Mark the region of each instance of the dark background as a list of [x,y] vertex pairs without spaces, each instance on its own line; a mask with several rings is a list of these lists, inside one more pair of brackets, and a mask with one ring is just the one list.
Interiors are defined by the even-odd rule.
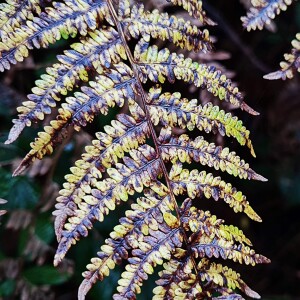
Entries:
[[[250,130],[257,158],[252,158],[247,150],[231,142],[225,142],[250,164],[254,170],[268,178],[268,183],[230,179],[234,186],[243,191],[252,206],[263,219],[263,223],[255,223],[241,214],[235,214],[223,203],[203,203],[216,215],[225,219],[228,224],[238,225],[252,241],[255,249],[272,260],[272,264],[253,267],[234,265],[241,273],[243,278],[251,287],[262,295],[262,299],[300,299],[300,150],[300,119],[299,74],[293,80],[279,81],[268,81],[261,78],[265,74],[278,69],[284,53],[289,52],[291,48],[290,42],[300,30],[300,5],[298,1],[276,19],[276,33],[267,30],[248,32],[241,27],[240,17],[246,13],[244,7],[237,1],[214,1],[204,4],[210,17],[220,25],[210,29],[211,35],[216,37],[215,49],[230,53],[230,58],[221,62],[228,70],[234,72],[234,80],[245,94],[246,103],[261,113],[258,117],[239,111],[234,111],[244,122]],[[51,266],[56,245],[51,214],[55,201],[55,196],[64,181],[63,176],[68,173],[68,169],[92,138],[95,132],[101,130],[105,124],[109,123],[116,111],[112,111],[108,116],[98,118],[82,132],[66,142],[65,148],[60,147],[51,158],[47,158],[44,163],[35,165],[26,176],[11,178],[12,170],[29,149],[29,143],[34,139],[39,126],[26,129],[17,142],[10,146],[0,145],[0,197],[9,201],[6,207],[9,213],[1,218],[0,239],[0,299],[76,299],[77,288],[82,279],[81,275],[90,259],[96,252],[125,209],[122,208],[107,218],[105,223],[96,225],[94,230],[71,250],[63,266],[57,269]],[[0,77],[0,142],[5,141],[18,105],[23,101],[39,76],[44,73],[45,67],[54,62],[57,54],[68,48],[68,42],[60,41],[46,50],[34,50],[29,58],[23,63],[13,67]],[[110,299],[121,270],[117,269],[110,278],[94,287],[87,299]],[[148,282],[140,299],[151,299],[152,284]]]

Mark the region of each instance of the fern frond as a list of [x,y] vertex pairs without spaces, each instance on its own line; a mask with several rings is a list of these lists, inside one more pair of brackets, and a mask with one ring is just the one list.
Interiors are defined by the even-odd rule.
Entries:
[[258,1],[252,1],[253,6],[250,9],[245,17],[241,17],[241,21],[243,22],[243,27],[247,29],[248,31],[257,29],[262,30],[266,24],[270,24],[271,20],[275,18],[281,11],[285,11],[289,5],[290,5],[295,1],[291,0],[260,0]]
[[159,51],[157,45],[151,46],[143,39],[136,47],[134,54],[140,73],[139,72],[140,79],[144,84],[148,79],[156,83],[164,83],[166,78],[172,83],[177,79],[199,87],[204,88],[218,98],[229,102],[235,106],[247,111],[252,114],[256,115],[258,114],[243,101],[243,97],[238,88],[233,86],[230,80],[223,75],[212,66],[207,66],[207,65],[194,62],[189,58],[185,58],[182,54],[172,53],[166,48]]
[[[166,41],[181,49],[206,52],[212,49],[208,29],[201,30],[190,22],[156,10],[146,11],[143,5],[136,5],[127,0],[63,0],[46,7],[43,1],[33,0],[28,13],[22,13],[26,4],[16,0],[7,0],[5,19],[12,18],[7,24],[2,26],[2,39],[0,43],[0,70],[9,69],[10,65],[23,60],[31,49],[45,47],[61,38],[73,37],[78,34],[80,41],[57,58],[59,62],[48,68],[19,110],[19,116],[9,135],[7,143],[14,141],[25,127],[45,118],[62,98],[66,99],[58,109],[58,116],[46,126],[31,145],[31,149],[14,173],[18,175],[35,160],[52,153],[54,148],[74,129],[78,131],[99,114],[107,114],[110,108],[115,106],[124,107],[123,113],[117,116],[103,131],[96,134],[96,138],[71,170],[57,200],[55,227],[58,245],[53,264],[58,265],[71,247],[88,234],[96,221],[102,222],[107,215],[118,206],[129,199],[133,204],[88,266],[77,297],[82,300],[97,280],[103,280],[116,265],[122,262],[128,263],[119,281],[115,300],[135,300],[144,282],[154,271],[154,267],[167,261],[157,283],[154,299],[229,299],[233,300],[242,299],[233,289],[238,288],[251,297],[259,297],[242,280],[239,274],[231,269],[212,262],[210,258],[222,258],[253,265],[257,263],[270,262],[263,256],[255,253],[249,240],[237,227],[224,225],[222,220],[193,206],[191,199],[186,199],[180,207],[176,197],[184,193],[193,199],[206,197],[216,200],[223,199],[236,212],[244,212],[255,221],[261,221],[242,193],[221,179],[203,171],[183,169],[182,163],[197,163],[245,179],[266,180],[251,169],[236,153],[206,141],[201,135],[193,138],[186,134],[178,135],[176,128],[193,130],[195,128],[207,132],[235,138],[242,145],[246,145],[255,156],[250,137],[250,133],[239,119],[210,103],[202,105],[195,99],[189,100],[181,97],[180,93],[163,93],[163,86],[156,85],[148,91],[145,84],[149,81],[163,84],[167,79],[171,84],[178,80],[205,89],[215,96],[253,114],[258,114],[246,104],[239,89],[216,68],[195,62],[181,54],[171,53],[168,49],[150,45],[150,41]],[[166,0],[174,5],[180,6],[204,24],[213,24],[202,9],[202,0]],[[67,95],[76,88],[81,89],[72,96]],[[11,8],[10,4],[16,4],[16,9]]]
[[170,178],[173,191],[175,195],[186,194],[192,199],[204,195],[207,199],[212,198],[217,201],[219,199],[223,199],[236,212],[244,212],[252,219],[260,222],[261,218],[257,214],[252,208],[244,195],[230,184],[225,182],[219,177],[214,177],[211,173],[207,173],[204,171],[199,172],[197,169],[190,171],[183,168],[181,163],[176,163],[172,168],[170,172]]
[[150,89],[149,94],[150,101],[147,105],[150,113],[153,124],[157,126],[159,122],[163,127],[168,125],[172,127],[176,125],[184,129],[186,128],[192,131],[195,127],[206,132],[206,133],[218,131],[223,137],[225,135],[234,137],[242,145],[247,145],[250,150],[252,155],[255,156],[254,150],[251,141],[249,137],[250,133],[238,118],[222,110],[217,106],[213,106],[211,102],[204,105],[197,105],[197,100],[195,99],[189,100],[185,98],[181,99],[181,93],[175,93],[172,94],[168,93],[161,94],[161,89],[159,86]]
[[88,29],[95,30],[98,25],[96,25],[105,18],[108,22],[111,21],[107,9],[106,1],[101,2],[94,0],[66,0],[62,3],[58,2],[53,2],[53,7],[49,7],[45,8],[46,13],[42,12],[40,16],[26,22],[26,25],[22,25],[14,30],[7,32],[7,42],[0,42],[0,70],[9,69],[10,65],[25,60],[23,59],[29,55],[29,50],[42,47],[45,48],[50,44],[52,44],[62,38],[73,37],[78,33],[83,36],[87,35]]
[[56,119],[50,122],[50,126],[45,126],[44,131],[39,133],[35,141],[31,143],[31,149],[14,173],[15,176],[24,171],[34,160],[41,159],[44,155],[53,153],[53,148],[65,138],[67,133],[67,128],[71,126],[78,130],[81,127],[92,121],[96,115],[100,113],[106,115],[109,108],[117,105],[120,107],[124,105],[125,99],[135,99],[135,94],[134,89],[135,79],[131,70],[128,66],[123,63],[116,64],[114,69],[109,69],[105,71],[97,77],[95,82],[90,82],[90,87],[81,87],[82,92],[76,92],[74,97],[68,97],[59,110],[59,114]]
[[75,163],[75,168],[71,169],[72,173],[64,177],[67,181],[64,185],[64,189],[60,190],[60,195],[57,199],[56,210],[53,214],[56,216],[55,223],[55,230],[58,241],[61,239],[61,235],[66,219],[74,214],[74,205],[78,200],[86,195],[91,193],[92,188],[96,188],[97,182],[102,178],[102,174],[105,170],[118,162],[118,160],[124,157],[125,153],[133,149],[137,149],[139,145],[144,144],[146,139],[150,133],[143,113],[134,101],[129,107],[133,117],[123,114],[117,116],[117,120],[112,121],[111,126],[104,126],[105,132],[100,132],[96,134],[97,140],[93,140],[93,145],[86,147],[86,152],[82,155],[82,159]]
[[92,221],[96,220],[103,221],[105,215],[109,214],[109,210],[114,210],[116,206],[122,201],[128,201],[128,195],[132,195],[137,192],[139,193],[143,191],[144,187],[149,187],[154,180],[154,183],[161,172],[160,164],[154,149],[147,145],[143,145],[136,150],[131,150],[130,153],[131,158],[127,156],[123,158],[123,163],[117,163],[115,168],[108,168],[107,171],[109,178],[104,179],[95,183],[96,188],[91,190],[91,195],[87,195],[82,198],[77,198],[78,203],[76,203],[78,209],[73,210],[74,215],[68,218],[68,222],[64,225],[64,229],[61,234],[61,239],[58,246],[54,261],[55,266],[62,260],[69,248],[79,240],[80,236],[87,236],[89,230],[92,226]]
[[97,257],[92,259],[90,264],[87,267],[88,271],[83,272],[84,279],[79,289],[79,299],[83,299],[94,283],[98,280],[103,280],[103,278],[109,275],[109,269],[112,269],[124,259],[129,259],[129,248],[138,248],[139,243],[138,238],[142,235],[148,235],[150,230],[158,230],[159,224],[156,219],[153,219],[153,216],[157,216],[173,208],[172,202],[167,192],[167,188],[161,185],[160,185],[155,188],[156,192],[153,191],[155,185],[151,186],[152,190],[145,190],[144,197],[137,198],[137,202],[131,205],[132,210],[126,211],[126,217],[120,219],[120,225],[116,226],[110,236],[105,242],[105,245],[101,246],[101,251],[97,253]]
[[281,70],[274,72],[268,74],[263,77],[266,79],[272,80],[277,79],[281,79],[285,80],[286,78],[290,79],[293,78],[296,73],[296,72],[300,72],[300,33],[296,33],[296,37],[292,42],[292,47],[291,53],[286,53],[284,56],[285,60],[280,63]]
[[36,81],[36,87],[32,88],[33,94],[28,95],[29,101],[23,102],[23,106],[18,107],[19,119],[13,120],[14,125],[11,130],[6,143],[12,143],[19,135],[26,126],[31,126],[32,122],[44,119],[44,115],[50,113],[52,108],[56,106],[56,102],[61,100],[61,96],[66,94],[70,91],[81,81],[86,82],[89,77],[87,70],[91,68],[101,71],[102,66],[108,68],[113,64],[120,62],[121,58],[126,59],[125,52],[117,33],[112,27],[108,27],[88,33],[90,37],[81,39],[81,42],[71,45],[72,50],[65,51],[64,54],[57,57],[60,62],[46,69],[47,73],[41,76],[41,79]]
[[235,152],[230,152],[228,148],[221,149],[223,147],[207,142],[201,135],[194,140],[191,140],[188,135],[184,134],[178,137],[171,137],[171,128],[166,129],[162,129],[159,138],[161,153],[164,160],[170,161],[174,164],[178,161],[184,163],[198,162],[203,165],[206,165],[215,169],[243,179],[250,179],[263,180],[265,179],[253,171],[245,161],[240,159]]
[[209,51],[212,49],[211,43],[208,30],[204,30],[203,32],[194,25],[181,18],[177,18],[176,16],[170,16],[166,13],[162,14],[157,10],[150,11],[145,11],[143,4],[138,6],[133,6],[129,13],[126,16],[126,7],[121,20],[122,25],[126,27],[126,33],[136,39],[138,39],[142,34],[143,38],[150,36],[155,39],[168,40],[177,46],[191,50],[198,51],[200,50],[204,52]]

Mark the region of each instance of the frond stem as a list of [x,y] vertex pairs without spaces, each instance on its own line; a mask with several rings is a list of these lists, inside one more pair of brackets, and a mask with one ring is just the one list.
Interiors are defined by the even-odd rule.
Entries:
[[[159,159],[162,170],[172,201],[174,205],[179,222],[179,227],[183,228],[180,215],[180,210],[174,195],[171,185],[167,170],[163,160],[160,148],[160,144],[157,137],[154,127],[151,121],[151,117],[149,111],[147,107],[147,96],[142,84],[139,78],[139,72],[136,66],[137,65],[133,56],[132,55],[131,51],[128,46],[125,35],[112,2],[112,0],[106,0],[111,16],[123,43],[128,59],[133,71],[136,78],[136,83],[141,97],[142,107],[146,115],[147,122],[150,129],[150,133],[154,143],[158,159]],[[184,244],[185,242],[187,248],[189,248],[188,238],[184,230],[181,230],[184,240]],[[195,272],[195,274],[198,274],[197,265],[192,255],[191,257],[192,261]]]

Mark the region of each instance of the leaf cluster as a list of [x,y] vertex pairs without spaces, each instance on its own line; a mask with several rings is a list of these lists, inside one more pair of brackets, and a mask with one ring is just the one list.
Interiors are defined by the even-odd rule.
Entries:
[[[0,29],[0,70],[6,69],[27,57],[33,48],[47,47],[61,38],[80,36],[79,41],[66,50],[37,82],[27,100],[18,108],[19,116],[14,122],[6,143],[13,143],[25,128],[43,119],[49,114],[58,113],[31,144],[31,148],[13,175],[19,175],[34,162],[53,152],[55,148],[70,136],[72,129],[78,131],[94,120],[97,115],[106,115],[113,106],[123,107],[124,111],[100,132],[71,169],[57,199],[55,218],[55,229],[58,245],[53,265],[61,263],[70,248],[89,233],[95,221],[102,222],[108,214],[124,202],[133,203],[88,266],[77,297],[83,299],[94,284],[108,276],[115,266],[125,262],[125,269],[120,278],[114,299],[135,299],[142,286],[157,265],[163,265],[152,299],[242,299],[238,290],[253,298],[259,298],[258,294],[250,289],[237,272],[214,260],[221,259],[252,265],[270,262],[267,258],[255,252],[248,238],[235,226],[229,225],[209,212],[197,209],[196,202],[203,198],[225,201],[235,212],[243,212],[256,221],[262,221],[242,193],[214,172],[223,172],[242,179],[267,180],[250,168],[249,164],[228,148],[219,146],[206,140],[207,134],[220,134],[236,140],[240,145],[248,147],[252,155],[255,156],[249,132],[241,120],[210,102],[203,105],[199,99],[187,99],[178,92],[171,93],[166,90],[167,82],[171,84],[180,81],[187,85],[206,90],[215,97],[256,116],[255,111],[245,103],[242,93],[222,72],[213,67],[195,61],[181,53],[171,51],[165,41],[188,51],[207,52],[213,49],[209,31],[189,21],[157,10],[147,11],[142,4],[132,4],[127,0],[121,0],[116,3],[110,0],[20,1],[15,0],[3,5],[3,23]],[[214,25],[202,8],[202,0],[169,0],[172,4],[181,7],[205,26]],[[209,167],[212,173],[197,170],[203,166]],[[182,194],[186,199],[179,201]],[[158,46],[157,40],[163,42]]]

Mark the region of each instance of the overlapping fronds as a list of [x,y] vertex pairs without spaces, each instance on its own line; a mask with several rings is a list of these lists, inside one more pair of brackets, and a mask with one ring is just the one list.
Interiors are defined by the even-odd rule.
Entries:
[[230,259],[237,262],[254,265],[268,261],[268,259],[261,255],[255,253],[255,251],[248,246],[249,241],[240,230],[233,226],[226,226],[224,231],[223,221],[212,215],[208,212],[199,211],[193,206],[187,210],[186,209],[182,220],[183,226],[188,232],[192,232],[190,239],[191,250],[196,258],[199,257],[217,258]]
[[[32,48],[46,47],[62,37],[80,35],[79,41],[57,58],[59,62],[46,69],[46,74],[40,77],[28,98],[18,110],[19,114],[9,135],[7,143],[13,142],[25,127],[42,120],[59,103],[57,114],[31,144],[31,149],[14,173],[19,175],[35,160],[51,153],[74,129],[78,131],[98,115],[106,115],[112,106],[123,107],[123,112],[96,134],[96,138],[71,170],[57,200],[55,215],[55,232],[59,243],[53,264],[59,264],[72,246],[89,233],[95,222],[104,222],[105,216],[129,199],[131,206],[87,268],[78,296],[82,300],[97,280],[103,280],[116,265],[122,262],[126,264],[113,299],[136,299],[144,282],[155,270],[155,266],[165,264],[154,292],[154,299],[243,299],[237,293],[236,288],[253,298],[260,297],[246,285],[235,271],[211,260],[215,257],[252,265],[269,261],[251,249],[251,243],[237,227],[225,225],[219,218],[193,207],[193,202],[203,198],[222,199],[236,212],[243,212],[256,221],[262,221],[242,193],[212,173],[218,170],[243,179],[265,180],[234,152],[206,140],[199,132],[227,136],[250,149],[251,154],[255,156],[249,131],[238,118],[209,102],[203,105],[201,100],[183,98],[179,92],[168,93],[163,91],[166,78],[172,85],[176,80],[209,91],[212,95],[254,115],[258,114],[245,103],[242,93],[215,67],[199,63],[181,54],[171,53],[166,44],[189,50],[206,52],[212,50],[208,29],[199,28],[189,21],[156,10],[146,11],[143,5],[130,4],[129,0],[123,0],[116,4],[110,0],[23,1],[8,0],[2,15],[7,25],[1,26],[0,67],[2,71],[27,56]],[[213,24],[202,9],[202,0],[166,0],[181,7],[203,24]],[[178,130],[198,130],[198,134],[192,138],[188,133],[177,134]],[[193,163],[192,170],[183,169],[183,163]],[[180,206],[179,195],[189,196]],[[163,47],[152,45],[156,40],[162,41]],[[211,174],[201,170],[202,166],[211,168]],[[147,84],[156,84],[148,90]],[[73,96],[69,94],[76,89]]]
[[141,193],[145,187],[149,187],[154,180],[154,183],[161,172],[158,159],[155,155],[155,150],[148,145],[144,145],[136,150],[130,150],[130,157],[123,157],[123,163],[117,163],[115,168],[108,168],[107,172],[109,177],[102,180],[95,184],[96,188],[91,190],[91,194],[75,200],[80,203],[75,203],[78,208],[73,211],[73,216],[69,218],[65,225],[65,229],[61,234],[62,237],[59,243],[57,252],[55,258],[55,265],[60,262],[72,244],[82,236],[87,236],[87,229],[91,229],[93,220],[103,221],[105,215],[109,214],[109,210],[114,210],[116,206],[122,201],[127,201],[129,196],[135,193]]
[[[206,258],[201,258],[196,266],[193,258],[199,257],[226,257],[228,248],[239,249],[238,251],[232,251],[229,258],[238,261],[245,260],[253,264],[267,262],[266,258],[257,254],[249,248],[250,242],[239,229],[233,226],[223,226],[223,221],[211,216],[209,212],[201,211],[192,206],[191,200],[187,199],[183,204],[180,212],[182,225],[187,235],[192,252],[192,256],[184,249],[178,249],[174,252],[170,261],[164,264],[164,270],[160,272],[160,279],[156,282],[158,286],[153,291],[155,295],[153,299],[157,300],[162,299],[199,299],[212,298],[216,292],[236,297],[232,290],[239,289],[252,298],[259,298],[259,295],[253,291],[241,280],[240,275],[231,269],[212,262]],[[244,249],[244,251],[239,250]]]
[[72,174],[66,175],[67,182],[64,185],[64,189],[60,191],[61,196],[57,198],[58,202],[56,206],[57,210],[54,214],[56,215],[55,229],[58,240],[60,240],[63,227],[68,216],[72,215],[74,209],[72,210],[77,199],[91,193],[91,189],[96,187],[97,180],[102,179],[102,173],[107,168],[117,163],[120,158],[124,157],[124,153],[136,148],[140,145],[145,143],[146,139],[150,133],[143,113],[134,102],[131,102],[130,108],[133,117],[125,114],[118,115],[116,120],[112,121],[111,126],[105,126],[105,132],[100,132],[96,134],[97,140],[93,140],[93,145],[86,147],[86,152],[82,156],[82,160],[77,160],[75,168],[71,169]]
[[[258,294],[247,286],[240,277],[240,274],[225,266],[211,262],[205,258],[202,259],[197,266],[197,273],[196,275],[193,269],[193,264],[191,258],[186,255],[186,252],[182,251],[177,251],[176,255],[169,262],[164,264],[164,270],[160,272],[160,279],[156,282],[158,286],[154,290],[154,295],[153,300],[168,299],[196,299],[200,298],[225,299],[244,299],[239,295],[232,292],[237,289],[242,291],[247,295],[253,298],[259,298]],[[214,291],[221,291],[225,296],[213,297]],[[199,284],[199,280],[208,283],[202,286]]]
[[284,56],[285,60],[280,63],[281,70],[270,73],[264,76],[265,79],[273,80],[278,79],[282,79],[284,80],[288,78],[289,79],[293,78],[296,73],[296,72],[300,72],[300,33],[297,33],[296,37],[292,42],[292,48],[291,53],[286,53]]
[[[97,280],[103,280],[104,277],[109,275],[109,269],[112,269],[124,259],[129,259],[128,248],[130,247],[139,248],[141,243],[138,240],[140,236],[149,234],[149,231],[158,230],[162,222],[162,214],[169,211],[174,208],[170,197],[167,193],[166,187],[162,186],[158,186],[154,183],[151,190],[144,190],[144,197],[138,198],[136,203],[131,206],[132,210],[128,210],[126,213],[126,217],[120,219],[120,225],[116,226],[114,230],[110,235],[110,238],[106,240],[106,244],[101,246],[101,250],[96,257],[91,260],[91,264],[87,266],[88,270],[84,274],[85,279],[82,283],[79,292],[80,296],[83,297]],[[164,258],[168,259],[165,252],[166,248],[161,248],[161,255],[164,255]],[[161,264],[162,260],[156,262]],[[159,259],[157,255],[155,259]]]
[[243,27],[247,29],[248,31],[257,29],[261,30],[273,20],[276,16],[280,14],[281,11],[285,11],[289,5],[293,4],[293,0],[251,0],[253,7],[251,7],[246,16],[242,17],[241,19],[243,23]]
[[98,76],[95,81],[90,81],[90,87],[82,87],[82,92],[76,92],[73,97],[68,97],[59,110],[59,113],[56,119],[51,121],[49,126],[45,126],[44,131],[39,133],[39,137],[31,144],[32,150],[26,156],[18,168],[16,169],[15,174],[18,174],[26,168],[36,159],[41,159],[44,155],[52,153],[54,147],[66,137],[67,129],[70,125],[76,129],[85,126],[87,122],[91,122],[97,114],[107,114],[108,108],[117,105],[121,108],[124,104],[125,100],[134,99],[135,95],[134,91],[135,79],[130,68],[122,62],[114,66],[114,69],[108,69]]

